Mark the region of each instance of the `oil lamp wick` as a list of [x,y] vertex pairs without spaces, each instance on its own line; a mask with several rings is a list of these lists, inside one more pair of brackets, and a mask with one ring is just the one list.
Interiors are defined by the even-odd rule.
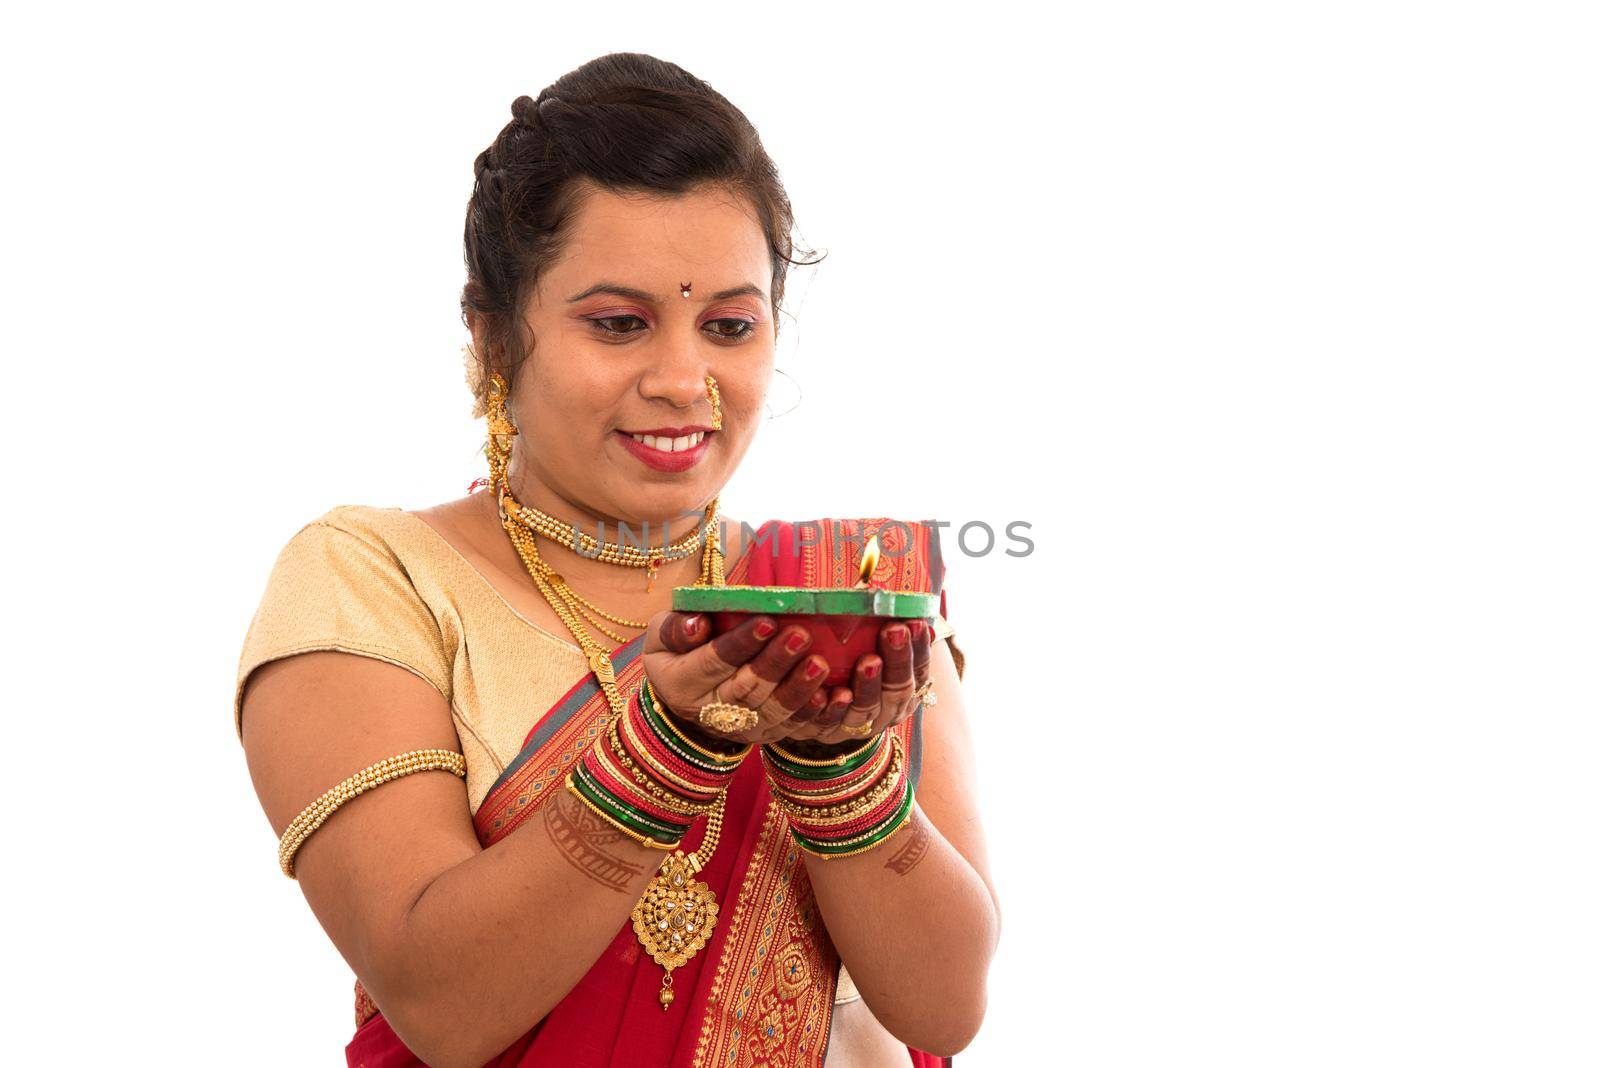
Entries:
[[858,581],[855,587],[860,588],[867,587],[877,567],[880,556],[879,544],[877,535],[872,535],[867,541],[863,552]]

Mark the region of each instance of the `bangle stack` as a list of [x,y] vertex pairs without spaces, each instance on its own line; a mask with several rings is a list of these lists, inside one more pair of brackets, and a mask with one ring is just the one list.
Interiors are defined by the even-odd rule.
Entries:
[[753,744],[732,753],[716,753],[689,739],[656,704],[648,686],[642,686],[628,703],[624,716],[613,718],[605,732],[571,768],[565,786],[598,815],[630,837],[646,845],[665,850],[675,849],[699,815],[712,813]]
[[772,797],[788,815],[796,843],[807,852],[825,859],[865,852],[881,844],[910,820],[915,791],[905,767],[904,753],[898,735],[885,731],[855,750],[827,760],[805,759],[771,742],[762,746]]

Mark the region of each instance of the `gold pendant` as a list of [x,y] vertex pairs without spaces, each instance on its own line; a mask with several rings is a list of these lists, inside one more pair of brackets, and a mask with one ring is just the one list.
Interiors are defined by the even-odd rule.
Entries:
[[591,669],[603,686],[614,686],[616,682],[615,672],[609,657],[604,650],[596,648],[589,652],[589,661]]
[[693,859],[679,848],[664,859],[657,875],[632,911],[633,927],[641,943],[654,960],[667,969],[659,999],[665,1012],[674,1000],[671,971],[682,965],[708,943],[716,923],[718,908],[715,896],[707,884],[695,879],[696,869],[691,863]]

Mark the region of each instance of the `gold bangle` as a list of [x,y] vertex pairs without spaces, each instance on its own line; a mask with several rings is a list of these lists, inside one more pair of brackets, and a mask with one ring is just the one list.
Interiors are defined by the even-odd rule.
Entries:
[[620,823],[612,816],[602,810],[581,794],[572,782],[572,771],[569,770],[563,781],[566,790],[587,808],[593,812],[609,826],[637,841],[652,848],[668,851],[676,849],[682,842],[682,837],[670,844],[661,842]]
[[[620,729],[626,732],[629,739],[647,762],[652,770],[658,773],[664,781],[688,791],[698,791],[705,788],[676,775],[671,769],[664,767],[658,758],[652,753],[639,736],[640,730],[649,731],[649,726],[636,724],[627,715],[618,720],[613,720],[613,728],[620,722]],[[725,776],[724,785],[732,778],[725,772],[716,772]]]
[[643,683],[642,687],[660,717],[679,740],[720,767],[726,767],[739,764],[754,748],[754,743],[745,743],[742,748],[730,753],[721,753],[709,750],[686,735],[674,721],[675,716],[667,710],[647,676]]
[[864,793],[851,800],[830,805],[814,806],[795,801],[790,795],[777,790],[772,791],[774,800],[790,815],[802,823],[824,827],[842,825],[878,806],[885,798],[896,790],[904,773],[904,764],[901,751],[896,747],[890,766]]
[[819,852],[808,847],[791,836],[798,848],[810,855],[825,861],[847,856],[859,855],[877,849],[894,839],[904,827],[908,826],[913,822],[915,804],[908,810],[905,818],[881,839],[857,849],[846,850],[842,852]]
[[827,816],[819,816],[816,810],[809,809],[780,798],[774,799],[794,823],[820,828],[839,827],[858,819],[879,805],[899,788],[902,775],[896,774],[874,786],[872,792],[862,797],[858,802],[847,803],[846,810]]
[[716,806],[717,802],[691,802],[662,788],[629,757],[616,736],[616,720],[613,720],[606,737],[612,755],[618,764],[628,772],[639,786],[651,794],[663,806],[686,815],[709,814]]
[[[836,802],[860,789],[862,781],[874,784],[886,774],[891,773],[899,752],[897,738],[891,738],[891,745],[885,746],[861,767],[852,772],[851,782],[843,786],[832,787],[818,791],[800,791],[771,782],[771,792],[799,804],[812,805],[823,807]],[[772,768],[766,768],[770,782],[772,779]]]
[[879,743],[884,735],[880,733],[853,750],[825,759],[809,759],[790,752],[775,742],[763,743],[784,760],[797,765],[812,767],[827,767],[840,765],[857,756],[872,746]]
[[466,778],[466,763],[461,753],[449,749],[431,748],[409,751],[377,762],[348,777],[325,792],[303,810],[289,825],[280,838],[279,855],[280,867],[286,876],[295,879],[293,864],[295,854],[306,839],[339,807],[356,796],[391,780],[417,772],[436,769],[449,771],[461,778]]

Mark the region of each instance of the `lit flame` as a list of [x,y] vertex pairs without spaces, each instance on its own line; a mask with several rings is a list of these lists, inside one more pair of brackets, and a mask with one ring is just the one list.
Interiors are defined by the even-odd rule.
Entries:
[[858,585],[864,586],[869,583],[877,567],[880,557],[879,543],[877,535],[873,535],[868,540],[864,548],[860,569]]

